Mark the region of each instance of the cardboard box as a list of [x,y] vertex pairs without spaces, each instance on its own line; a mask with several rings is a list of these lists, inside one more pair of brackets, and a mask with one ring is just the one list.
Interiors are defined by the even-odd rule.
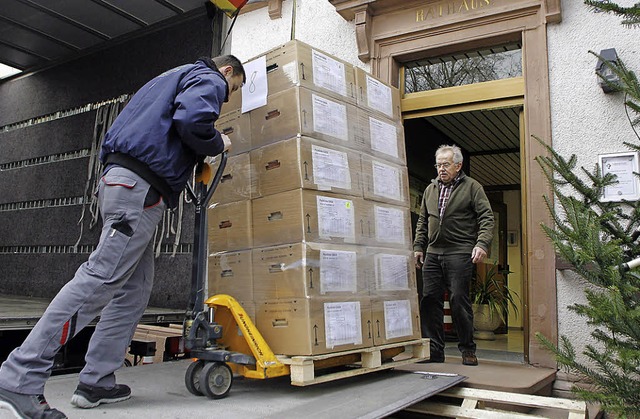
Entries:
[[326,95],[301,87],[294,87],[287,90],[276,92],[268,96],[266,105],[251,111],[251,132],[252,146],[256,148],[300,135],[311,137],[354,149],[365,149],[364,143],[357,143],[355,125],[353,121],[357,121],[357,110],[356,106]]
[[396,205],[409,208],[410,203],[408,171],[406,166],[402,166],[365,155],[361,155],[362,170],[364,183],[363,190],[365,198],[371,200],[390,203]]
[[373,340],[369,329],[371,322],[371,311],[369,298],[346,299],[315,298],[256,301],[256,323],[257,327],[274,353],[292,356],[301,355],[316,355],[368,347],[372,346]]
[[251,200],[244,200],[226,204],[214,205],[208,209],[208,239],[210,252],[220,252],[246,249],[250,249],[253,245],[252,234],[252,221]]
[[340,244],[358,244],[363,241],[362,236],[363,231],[360,225],[365,216],[372,217],[372,212],[369,205],[362,198],[350,197],[310,190],[297,189],[255,199],[252,206],[254,232],[253,237],[254,247],[259,247],[300,242],[304,241]]
[[268,92],[270,94],[282,91],[295,86],[301,86],[339,99],[351,103],[356,104],[356,87],[354,67],[350,64],[297,40],[292,40],[278,47],[266,52]]
[[[250,157],[248,152],[228,157],[224,172],[219,184],[211,199],[211,203],[223,204],[251,199],[251,184]],[[213,160],[214,171],[217,169],[220,159],[217,155]]]
[[356,76],[357,100],[357,105],[362,108],[372,110],[393,120],[393,121],[401,122],[401,114],[400,93],[398,89],[389,85],[358,67],[354,67]]
[[[248,60],[249,63],[265,55],[268,94],[273,94],[297,86],[302,86],[353,104],[356,104],[356,87],[354,67],[350,63],[346,62],[298,40],[292,40],[257,56]],[[223,113],[242,109],[242,92],[239,91],[231,95],[230,100],[221,107]],[[250,75],[246,75],[248,84]]]
[[344,297],[367,296],[369,292],[364,275],[365,254],[363,248],[358,246],[310,243],[298,243],[294,244],[274,246],[253,249],[254,296],[256,300],[314,297]]
[[250,151],[252,147],[251,144],[251,134],[250,113],[248,112],[243,114],[240,109],[238,109],[221,115],[218,119],[215,124],[216,129],[223,134],[227,135],[230,139],[232,144],[230,151],[230,155],[235,155]]
[[404,127],[400,121],[395,121],[381,115],[374,111],[366,109],[357,108],[358,122],[356,128],[356,143],[365,147],[366,153],[376,157],[379,157],[397,164],[406,165],[406,149],[405,142]]
[[417,339],[421,338],[420,318],[417,292],[401,292],[394,296],[384,297],[371,297],[371,316],[374,329],[373,334],[374,346]]
[[227,294],[239,301],[254,301],[253,286],[253,270],[251,262],[252,259],[251,250],[245,250],[243,251],[218,253],[214,254],[209,257],[208,275],[208,295]]
[[408,250],[412,248],[411,233],[411,219],[409,209],[407,208],[366,200],[364,205],[365,211],[364,217],[360,222],[362,234],[359,238],[359,244],[363,244],[371,246],[399,248]]
[[362,197],[363,193],[362,188],[360,155],[354,151],[325,142],[305,137],[297,137],[282,141],[253,150],[250,154],[253,191],[251,195],[255,198],[299,188],[319,190]]
[[417,292],[416,273],[413,251],[409,250],[377,247],[366,247],[364,260],[368,262],[363,266],[365,278],[369,288],[371,296],[387,296],[402,291],[410,291]]

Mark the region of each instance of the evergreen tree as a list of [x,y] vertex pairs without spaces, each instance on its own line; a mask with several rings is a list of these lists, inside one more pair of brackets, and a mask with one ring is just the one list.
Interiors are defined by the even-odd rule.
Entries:
[[[553,190],[555,203],[546,198],[548,208],[553,218],[554,226],[542,226],[562,257],[574,267],[576,272],[592,285],[585,290],[587,304],[573,304],[569,309],[585,317],[593,329],[591,334],[597,344],[586,345],[583,353],[585,362],[578,360],[574,345],[567,337],[561,336],[558,348],[541,334],[536,335],[544,345],[555,353],[557,361],[562,368],[581,377],[589,386],[575,386],[573,390],[583,400],[600,403],[606,411],[625,417],[640,417],[640,270],[627,271],[621,267],[623,263],[640,256],[640,202],[600,202],[604,188],[617,182],[615,174],[602,175],[598,165],[591,171],[582,167],[578,169],[576,155],[566,159],[547,146],[548,155],[537,158]],[[640,151],[640,139],[636,130],[640,122],[640,85],[634,73],[620,60],[615,64],[605,63],[622,81],[613,87],[624,94],[624,103],[630,123],[639,140],[635,143],[625,143],[631,150]],[[632,7],[623,8],[612,2],[584,0],[585,4],[600,12],[614,13],[622,17],[622,23],[631,26],[640,25],[640,2]]]

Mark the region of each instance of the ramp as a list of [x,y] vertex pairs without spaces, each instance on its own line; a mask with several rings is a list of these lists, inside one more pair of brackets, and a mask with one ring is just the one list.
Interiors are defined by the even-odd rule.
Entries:
[[86,410],[74,408],[68,403],[77,384],[77,374],[53,377],[47,384],[45,394],[50,404],[67,414],[70,419],[115,418],[130,418],[151,417],[161,419],[189,417],[222,417],[226,419],[269,418],[341,418],[382,418],[447,389],[463,381],[467,377],[456,375],[437,375],[394,370],[385,370],[305,387],[292,386],[288,376],[264,380],[236,379],[227,398],[216,400],[190,395],[184,384],[184,374],[191,361],[183,360],[120,369],[117,373],[118,382],[131,386],[133,397],[127,401]]

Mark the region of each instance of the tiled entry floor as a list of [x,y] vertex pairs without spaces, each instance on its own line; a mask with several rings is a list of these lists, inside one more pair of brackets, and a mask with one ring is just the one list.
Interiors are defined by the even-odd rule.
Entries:
[[[484,359],[488,360],[501,361],[520,363],[524,363],[524,340],[523,331],[518,329],[509,329],[508,334],[497,334],[494,341],[476,339],[477,351],[477,355],[480,360]],[[447,341],[445,347],[445,357],[458,356],[459,358],[460,354],[457,345],[457,341]]]

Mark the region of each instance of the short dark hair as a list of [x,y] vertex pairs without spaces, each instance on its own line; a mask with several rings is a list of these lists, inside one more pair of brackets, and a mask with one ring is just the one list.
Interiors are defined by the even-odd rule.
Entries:
[[224,55],[212,58],[212,60],[218,69],[224,66],[231,66],[233,70],[233,75],[241,75],[244,83],[246,82],[246,77],[243,65],[242,64],[239,59],[232,55]]

